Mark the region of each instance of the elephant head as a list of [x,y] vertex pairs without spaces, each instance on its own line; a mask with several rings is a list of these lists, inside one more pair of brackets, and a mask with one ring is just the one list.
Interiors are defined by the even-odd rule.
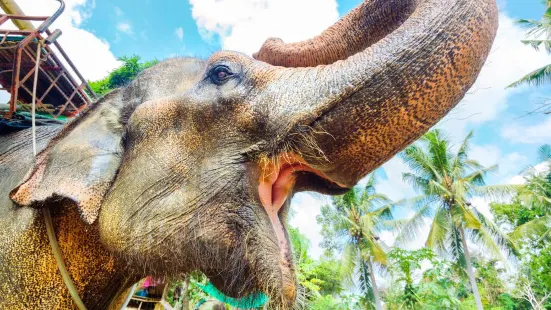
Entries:
[[330,194],[344,193],[363,177],[424,133],[458,103],[475,80],[489,52],[497,27],[497,10],[494,0],[367,0],[330,28],[309,41],[287,44],[278,39],[269,39],[253,58],[234,52],[217,52],[206,61],[180,60],[186,65],[176,66],[174,60],[163,63],[145,73],[126,89],[113,92],[89,110],[83,118],[69,125],[38,157],[37,164],[21,185],[12,191],[11,198],[20,205],[42,206],[57,199],[67,199],[74,202],[87,222],[98,221],[102,244],[122,260],[126,260],[142,273],[173,275],[199,269],[205,273],[217,287],[230,296],[241,296],[258,291],[267,292],[275,306],[286,308],[294,302],[297,286],[285,224],[290,198],[298,191],[314,191]]

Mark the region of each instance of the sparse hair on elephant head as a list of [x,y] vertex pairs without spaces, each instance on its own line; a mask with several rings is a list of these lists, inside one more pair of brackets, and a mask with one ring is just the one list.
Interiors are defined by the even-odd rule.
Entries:
[[235,297],[262,290],[270,296],[273,307],[288,308],[295,302],[297,287],[285,223],[290,198],[298,191],[314,191],[330,194],[343,193],[360,179],[423,134],[459,102],[476,78],[489,52],[497,27],[496,0],[371,0],[365,2],[323,33],[309,41],[287,44],[278,39],[269,39],[253,58],[234,52],[217,52],[206,61],[185,58],[167,60],[146,71],[127,87],[110,93],[64,129],[37,158],[36,164],[23,183],[11,192],[11,198],[20,205],[40,207],[59,199],[73,200],[87,224],[98,220],[102,244],[122,259],[151,274],[178,274],[198,269],[204,272],[221,291]]

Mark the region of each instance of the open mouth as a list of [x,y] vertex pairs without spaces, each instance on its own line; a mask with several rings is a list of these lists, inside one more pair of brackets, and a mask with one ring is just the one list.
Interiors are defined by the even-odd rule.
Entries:
[[280,212],[285,203],[294,190],[311,190],[324,193],[339,194],[348,190],[346,187],[331,180],[322,172],[309,166],[301,157],[293,154],[282,154],[275,160],[264,163],[261,167],[261,173],[258,188],[258,192],[260,200],[269,217],[276,234],[282,254],[284,256],[290,253],[285,236],[285,231],[279,217]]

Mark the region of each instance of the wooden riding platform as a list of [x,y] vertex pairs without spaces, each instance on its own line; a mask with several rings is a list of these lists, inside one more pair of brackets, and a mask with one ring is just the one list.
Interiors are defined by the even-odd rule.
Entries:
[[[36,90],[36,100],[37,108],[48,112],[54,119],[61,115],[74,116],[91,102],[96,96],[83,77],[56,40],[61,34],[60,29],[51,32],[48,28],[55,19],[60,15],[64,8],[64,3],[60,0],[61,6],[53,16],[35,16],[0,14],[0,81],[1,89],[10,92],[11,96],[9,110],[2,113],[3,118],[11,118],[17,110],[17,104],[27,104],[32,102],[33,82],[36,65],[37,49],[40,45],[41,53],[38,69],[38,80]],[[6,21],[11,21],[20,27],[23,23],[27,28],[18,30],[4,29]],[[35,21],[42,22],[36,29],[27,21]]]

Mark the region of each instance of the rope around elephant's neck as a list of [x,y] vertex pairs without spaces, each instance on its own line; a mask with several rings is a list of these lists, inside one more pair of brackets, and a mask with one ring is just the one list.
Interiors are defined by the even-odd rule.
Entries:
[[[236,308],[241,308],[245,309],[258,308],[262,307],[269,301],[269,297],[263,293],[254,293],[250,295],[244,297],[238,298],[233,298],[226,295],[220,291],[210,282],[205,285],[199,283],[195,281],[191,280],[190,283],[191,283],[200,289],[205,293],[213,297],[219,301],[226,304]],[[196,310],[199,306],[201,305],[196,305]]]
[[[63,280],[70,294],[78,309],[82,310],[86,310],[86,307],[80,298],[68,272],[58,245],[49,209],[47,207],[42,209],[44,217],[47,233],[51,248],[55,258],[57,266],[61,274]],[[32,109],[31,113],[32,119],[32,138],[33,154],[35,158],[37,154],[36,139],[36,94],[39,67],[42,48],[42,43],[40,40],[37,45],[34,73],[34,77],[32,99]]]

